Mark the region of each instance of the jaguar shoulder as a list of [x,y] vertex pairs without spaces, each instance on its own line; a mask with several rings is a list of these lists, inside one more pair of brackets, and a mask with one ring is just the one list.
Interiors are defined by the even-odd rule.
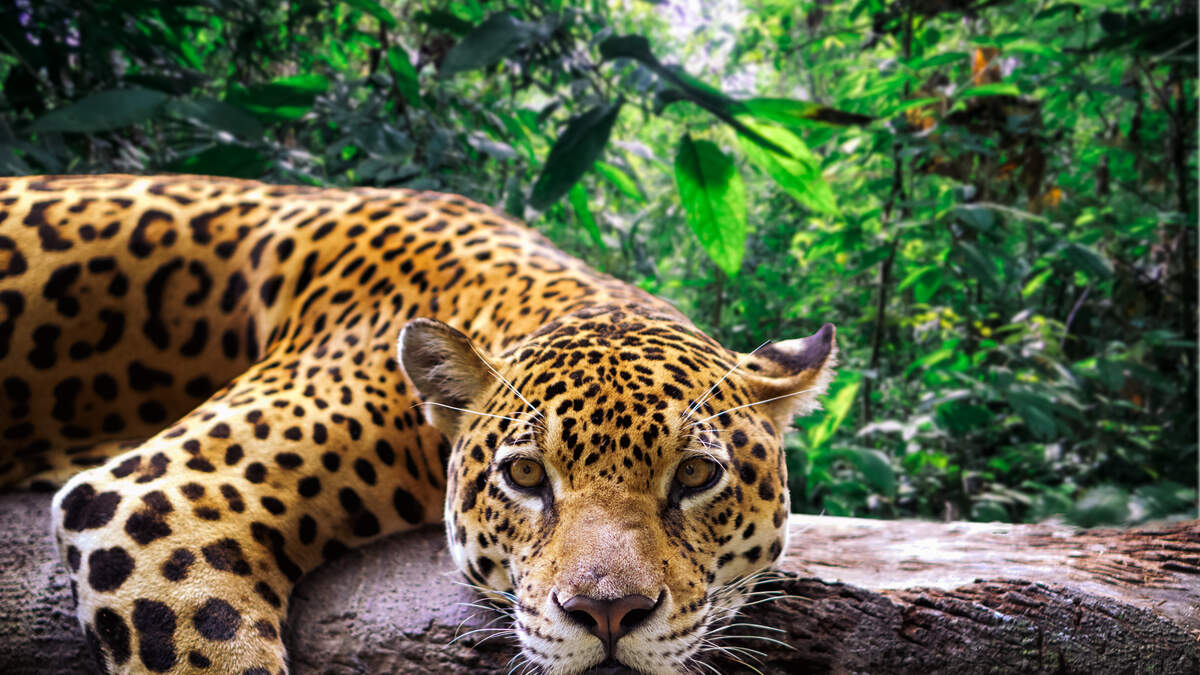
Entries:
[[836,351],[833,326],[744,355],[724,349],[666,303],[589,268],[503,215],[458,196],[397,190],[329,190],[190,176],[113,176],[0,178],[0,484],[55,490],[52,526],[78,598],[78,616],[98,663],[108,672],[282,673],[288,669],[281,633],[290,592],[301,575],[353,546],[429,522],[444,521],[454,561],[475,586],[512,604],[513,626],[528,665],[546,673],[576,673],[608,660],[645,673],[691,672],[711,632],[745,601],[746,580],[777,561],[785,547],[788,498],[781,434],[795,414],[810,410],[831,376]]

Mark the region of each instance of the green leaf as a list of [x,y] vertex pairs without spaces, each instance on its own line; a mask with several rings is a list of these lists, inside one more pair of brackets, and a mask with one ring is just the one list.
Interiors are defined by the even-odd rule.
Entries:
[[872,117],[839,110],[815,103],[779,98],[755,98],[741,101],[746,113],[760,119],[788,126],[811,126],[815,124],[838,126],[865,125],[873,121]]
[[1006,508],[1001,504],[995,501],[989,500],[981,500],[974,503],[971,509],[970,520],[976,522],[1009,522],[1011,518]]
[[1009,390],[1007,397],[1008,402],[1022,419],[1031,432],[1037,437],[1043,439],[1051,439],[1055,436],[1058,426],[1054,417],[1050,411],[1053,402],[1042,396],[1027,391],[1017,390]]
[[744,136],[739,136],[739,142],[748,159],[765,172],[788,194],[812,210],[837,216],[839,212],[832,190],[821,173],[819,159],[811,153],[800,138],[790,131],[779,127],[758,124],[747,121],[747,126],[763,137],[785,150],[786,155],[774,153]]
[[1094,527],[1100,525],[1115,525],[1122,524],[1130,517],[1129,504],[1129,495],[1125,489],[1117,486],[1099,486],[1086,491],[1067,514],[1067,519],[1076,525],[1083,527]]
[[915,270],[906,277],[897,288],[898,292],[914,286],[913,293],[914,300],[919,303],[927,303],[934,295],[942,283],[942,271],[940,267],[934,266],[926,266]]
[[887,456],[882,451],[866,448],[843,449],[844,457],[854,465],[863,475],[871,486],[881,493],[891,495],[895,493],[895,472]]
[[689,225],[712,260],[730,277],[737,276],[744,255],[747,232],[747,220],[745,187],[732,159],[709,141],[695,141],[687,133],[681,139],[675,162],[675,178]]
[[810,450],[818,448],[828,440],[842,423],[850,411],[857,396],[862,379],[856,375],[852,375],[852,379],[824,402],[825,416],[819,423],[809,429],[807,434]]
[[947,52],[915,60],[908,66],[914,71],[926,68],[939,66],[964,61],[968,58],[968,54],[964,52]]
[[396,84],[401,93],[412,106],[421,104],[418,74],[412,64],[406,51],[397,46],[393,46],[388,49],[387,61],[390,69],[394,75]]
[[627,197],[639,201],[645,201],[645,198],[638,188],[633,178],[628,175],[625,171],[609,163],[598,161],[594,167],[597,172]]
[[1066,260],[1076,268],[1084,272],[1092,281],[1109,278],[1113,275],[1113,269],[1111,263],[1093,248],[1079,243],[1070,243],[1063,247],[1062,253]]
[[36,132],[58,132],[93,133],[117,129],[134,125],[150,119],[169,98],[165,93],[144,88],[113,89],[95,94],[49,112],[31,123],[30,130]]
[[227,101],[268,120],[295,120],[304,116],[311,108],[317,97],[329,90],[329,81],[322,75],[308,74],[277,79],[269,83],[244,87],[235,83],[231,88]]
[[1022,298],[1027,298],[1034,294],[1045,282],[1053,273],[1053,268],[1046,268],[1031,279],[1023,288],[1021,292]]
[[935,411],[939,426],[959,435],[984,427],[995,418],[987,409],[982,406],[958,400],[952,400],[938,405]]
[[457,73],[490,66],[542,37],[536,25],[519,20],[505,13],[498,13],[492,15],[477,28],[468,33],[447,55],[441,65],[440,73],[445,78]]
[[175,98],[166,103],[164,111],[168,116],[189,121],[208,128],[229,133],[234,136],[247,140],[260,140],[266,131],[257,119],[240,108],[217,100],[201,98],[192,99],[186,98]]
[[568,194],[568,199],[580,223],[592,238],[602,249],[606,248],[599,229],[593,215],[588,206],[588,191],[582,184],[577,182],[570,190]]
[[607,143],[622,104],[618,103],[597,106],[570,121],[563,133],[555,142],[551,149],[541,172],[533,188],[530,200],[531,207],[543,211],[563,196],[580,177],[592,166],[602,153]]
[[967,272],[973,276],[986,288],[990,290],[997,290],[1000,285],[995,274],[995,266],[972,244],[961,240],[954,250]]
[[376,18],[387,28],[393,28],[397,26],[397,22],[391,12],[373,0],[343,0],[348,4]]
[[977,97],[994,96],[1011,96],[1015,97],[1020,96],[1020,92],[1016,85],[1009,83],[990,83],[965,89],[957,93],[955,98],[962,99]]

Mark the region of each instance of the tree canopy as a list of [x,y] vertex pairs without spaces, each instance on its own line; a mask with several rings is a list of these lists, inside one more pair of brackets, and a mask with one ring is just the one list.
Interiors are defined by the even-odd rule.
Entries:
[[208,0],[16,0],[0,9],[0,172],[8,174],[96,172],[191,172],[306,184],[391,186],[459,192],[527,220],[561,246],[594,266],[669,299],[727,346],[748,351],[768,340],[802,336],[826,320],[838,325],[843,365],[820,414],[799,421],[788,459],[794,510],[875,517],[920,516],[1030,522],[1059,514],[1079,524],[1126,523],[1195,511],[1197,475],[1197,16],[1195,3],[1177,1],[846,0],[435,2]]

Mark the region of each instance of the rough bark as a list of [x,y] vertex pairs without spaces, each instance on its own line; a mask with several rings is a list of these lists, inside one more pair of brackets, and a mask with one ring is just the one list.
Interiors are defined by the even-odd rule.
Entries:
[[[1129,531],[1078,531],[1065,527],[957,523],[891,522],[793,516],[786,575],[761,587],[787,597],[749,607],[740,622],[771,626],[783,633],[741,626],[722,633],[749,636],[721,643],[762,652],[762,656],[734,651],[732,656],[760,658],[757,668],[765,673],[1200,673],[1200,521]],[[479,602],[471,590],[459,585],[437,527],[380,541],[320,569],[300,584],[289,613],[287,640],[296,673],[497,673],[515,653],[511,642],[483,631],[453,642],[453,637],[484,626],[497,617],[465,604]],[[0,495],[0,671],[7,675],[31,673],[87,673],[86,649],[74,618],[69,583],[55,556],[46,521],[48,498],[40,495]],[[744,670],[736,661],[713,660],[720,673]]]

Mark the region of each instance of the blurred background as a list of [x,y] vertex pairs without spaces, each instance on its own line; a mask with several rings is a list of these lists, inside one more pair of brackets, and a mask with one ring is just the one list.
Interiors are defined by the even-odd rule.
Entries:
[[671,300],[724,345],[746,351],[768,340],[805,336],[827,321],[838,325],[843,366],[820,414],[798,420],[788,459],[794,511],[837,515],[1026,522],[1058,517],[1087,527],[1197,514],[1197,12],[1195,2],[946,0],[737,0],[478,2],[363,0],[7,0],[0,11],[0,173],[187,172],[316,185],[401,187],[458,192],[525,219],[564,249],[602,270]]

